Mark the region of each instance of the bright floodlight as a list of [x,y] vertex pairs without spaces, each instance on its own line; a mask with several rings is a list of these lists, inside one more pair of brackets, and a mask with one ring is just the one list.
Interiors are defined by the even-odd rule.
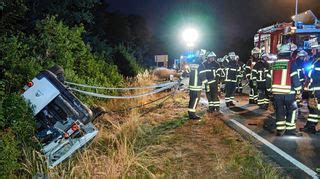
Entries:
[[194,46],[195,43],[198,38],[198,33],[195,29],[189,28],[187,29],[185,29],[182,34],[183,40],[186,42],[187,46]]

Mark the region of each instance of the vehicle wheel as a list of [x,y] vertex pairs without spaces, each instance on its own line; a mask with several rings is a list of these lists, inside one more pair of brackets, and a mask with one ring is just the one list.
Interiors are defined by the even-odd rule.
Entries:
[[48,70],[56,75],[58,80],[63,83],[64,83],[64,70],[61,66],[57,65],[56,65],[52,67],[48,69]]

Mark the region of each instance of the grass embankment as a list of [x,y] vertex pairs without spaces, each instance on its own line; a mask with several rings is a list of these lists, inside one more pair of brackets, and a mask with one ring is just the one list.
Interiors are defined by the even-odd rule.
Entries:
[[[111,112],[146,103],[167,94],[161,94],[150,97],[131,100],[114,100],[107,103],[101,103],[111,111],[106,114],[95,121],[95,125],[99,128],[99,134],[87,149],[79,152],[70,159],[50,172],[50,175],[54,177],[108,177],[112,176],[116,177],[135,176],[162,177],[178,177],[215,176],[221,178],[275,178],[280,176],[280,172],[270,164],[264,160],[262,155],[249,143],[224,124],[220,116],[212,116],[206,115],[201,122],[187,121],[186,108],[188,100],[188,95],[184,92],[177,92],[174,98],[170,98],[161,105],[160,101],[155,104],[138,109],[119,113]],[[145,76],[141,77],[131,85],[147,85],[152,83],[152,78],[145,74]]]

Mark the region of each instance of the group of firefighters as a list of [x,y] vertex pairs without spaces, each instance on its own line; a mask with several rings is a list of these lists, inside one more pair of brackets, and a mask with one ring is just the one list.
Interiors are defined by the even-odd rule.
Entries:
[[[190,76],[189,83],[190,99],[188,109],[189,119],[198,120],[201,118],[196,114],[196,108],[200,98],[202,89],[205,89],[207,96],[209,105],[208,112],[211,113],[220,111],[220,103],[219,90],[225,93],[225,102],[227,107],[231,108],[235,106],[234,101],[236,91],[242,94],[242,82],[245,77],[250,90],[249,95],[249,104],[257,104],[263,110],[268,110],[270,98],[275,109],[276,123],[276,132],[277,136],[288,135],[300,136],[301,132],[297,131],[296,126],[296,121],[298,114],[298,109],[305,101],[308,105],[309,113],[306,125],[300,130],[304,132],[313,134],[317,132],[316,126],[320,118],[320,38],[315,38],[308,41],[309,45],[309,49],[299,49],[295,44],[290,43],[279,45],[277,55],[272,55],[264,53],[257,47],[251,51],[252,55],[245,65],[239,60],[239,56],[232,52],[222,58],[218,58],[214,52],[206,52],[204,49],[199,51],[193,63],[189,64]],[[224,89],[220,88],[224,85]]]

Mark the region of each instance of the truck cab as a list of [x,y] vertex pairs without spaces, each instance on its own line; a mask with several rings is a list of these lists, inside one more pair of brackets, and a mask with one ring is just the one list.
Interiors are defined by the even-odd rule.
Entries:
[[80,148],[87,144],[97,135],[98,131],[92,123],[93,117],[92,111],[70,92],[66,86],[59,80],[55,74],[48,70],[45,70],[37,75],[37,76],[24,87],[24,91],[22,95],[26,102],[32,107],[34,116],[36,120],[36,134],[38,139],[42,145],[42,152],[47,160],[49,168],[53,168],[69,157]]

